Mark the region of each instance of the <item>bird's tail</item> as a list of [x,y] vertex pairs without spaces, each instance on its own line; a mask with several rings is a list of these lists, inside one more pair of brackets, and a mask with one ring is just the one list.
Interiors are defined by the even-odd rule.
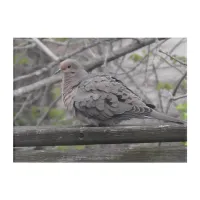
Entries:
[[151,117],[162,120],[167,121],[173,122],[176,123],[182,124],[186,123],[186,121],[175,118],[167,115],[163,113],[158,112],[154,110],[153,110],[150,115]]

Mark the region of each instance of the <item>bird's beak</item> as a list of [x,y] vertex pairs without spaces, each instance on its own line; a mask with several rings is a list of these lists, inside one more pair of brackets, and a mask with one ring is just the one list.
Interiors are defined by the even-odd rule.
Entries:
[[62,69],[58,69],[54,74],[54,75],[60,72],[61,70]]

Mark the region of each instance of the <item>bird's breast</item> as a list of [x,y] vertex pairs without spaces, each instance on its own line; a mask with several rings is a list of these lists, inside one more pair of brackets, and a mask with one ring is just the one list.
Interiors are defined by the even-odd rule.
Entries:
[[66,90],[64,87],[62,91],[62,96],[64,104],[68,111],[74,113],[74,108],[73,106],[74,102],[74,98],[76,94],[77,90],[77,86],[76,88]]

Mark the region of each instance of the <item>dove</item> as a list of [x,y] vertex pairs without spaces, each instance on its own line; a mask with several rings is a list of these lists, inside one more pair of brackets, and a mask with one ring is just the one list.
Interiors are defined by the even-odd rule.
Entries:
[[68,111],[75,117],[88,125],[93,126],[106,126],[115,125],[125,120],[129,120],[133,118],[141,118],[139,119],[152,118],[182,124],[186,122],[181,120],[162,113],[155,110],[155,106],[147,103],[133,91],[126,86],[122,81],[108,74],[102,73],[95,74],[87,72],[81,64],[77,61],[73,59],[68,59],[61,62],[59,66],[59,70],[54,73],[62,72],[62,81],[61,85],[62,91],[62,98],[65,106]]

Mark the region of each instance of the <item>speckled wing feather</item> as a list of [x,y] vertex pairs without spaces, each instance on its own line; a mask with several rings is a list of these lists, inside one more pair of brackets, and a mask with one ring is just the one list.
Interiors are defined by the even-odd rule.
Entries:
[[151,113],[152,109],[145,104],[140,97],[135,94],[129,89],[120,81],[108,75],[102,74],[96,75],[91,75],[86,78],[88,79],[83,80],[79,86],[76,95],[74,99],[74,107],[76,112],[80,112],[85,116],[99,121],[103,123],[111,119],[115,119],[118,121],[126,120],[134,117],[139,118],[143,118]]

